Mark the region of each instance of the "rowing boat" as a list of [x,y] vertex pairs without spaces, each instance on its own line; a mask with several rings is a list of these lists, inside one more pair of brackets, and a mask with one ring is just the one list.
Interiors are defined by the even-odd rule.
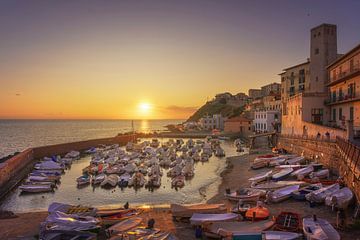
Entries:
[[189,218],[195,213],[224,213],[228,210],[224,204],[187,204],[183,205],[177,204],[171,204],[170,206],[173,217],[180,217]]

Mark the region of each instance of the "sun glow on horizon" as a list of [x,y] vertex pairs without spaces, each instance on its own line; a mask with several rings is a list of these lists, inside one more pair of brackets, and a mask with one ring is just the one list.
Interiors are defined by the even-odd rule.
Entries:
[[153,108],[151,104],[148,102],[141,102],[140,104],[139,102],[138,109],[138,114],[143,117],[149,117],[152,113],[152,108]]

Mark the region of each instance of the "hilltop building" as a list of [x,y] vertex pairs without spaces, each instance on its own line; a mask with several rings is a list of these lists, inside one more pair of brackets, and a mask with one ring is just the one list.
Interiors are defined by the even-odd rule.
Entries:
[[274,83],[269,84],[262,87],[261,86],[262,96],[267,96],[273,94],[280,94],[281,86],[281,84],[279,83],[274,82]]
[[262,97],[263,96],[262,94],[262,90],[260,89],[250,89],[249,88],[248,93],[249,98],[253,99],[257,99]]
[[240,117],[236,117],[228,119],[224,122],[224,132],[229,133],[233,133],[240,134],[244,136],[247,136],[252,134],[253,133],[252,128],[252,120],[242,116],[238,116]]

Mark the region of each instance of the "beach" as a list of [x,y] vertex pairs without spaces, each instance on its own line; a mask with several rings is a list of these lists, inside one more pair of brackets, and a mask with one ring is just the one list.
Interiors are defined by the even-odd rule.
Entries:
[[[225,199],[224,193],[227,188],[233,190],[249,186],[248,178],[265,169],[255,170],[250,170],[250,164],[256,156],[270,153],[269,148],[261,148],[252,153],[241,156],[228,157],[226,167],[221,174],[222,178],[216,195],[209,199],[207,203],[224,203],[230,208],[235,204]],[[32,237],[38,235],[39,224],[48,216],[46,211],[39,212],[19,213],[17,218],[5,219],[0,219],[0,239],[15,239],[20,236],[25,237]],[[159,228],[164,231],[172,232],[178,239],[195,239],[195,232],[189,223],[173,221],[170,209],[165,207],[144,208],[143,213],[139,216],[143,218],[143,223],[146,224],[148,219],[155,218],[155,227]],[[300,202],[292,200],[287,200],[283,202],[271,204],[263,204],[271,211],[271,216],[275,216],[282,211],[286,211],[297,212],[302,217],[311,216],[315,213],[318,217],[327,219],[334,226],[336,226],[336,212],[332,212],[331,209],[323,205],[310,208],[308,202]],[[342,239],[360,239],[353,236],[360,232],[359,230],[343,231],[338,229]],[[14,224],[20,225],[21,228],[14,227]],[[348,212],[349,217],[352,212]]]

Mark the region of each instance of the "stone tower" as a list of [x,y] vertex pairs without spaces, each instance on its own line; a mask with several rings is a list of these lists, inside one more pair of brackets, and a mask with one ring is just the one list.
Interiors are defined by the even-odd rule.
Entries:
[[309,68],[310,72],[310,92],[326,92],[325,84],[327,83],[328,79],[326,66],[333,62],[337,57],[337,26],[332,24],[322,24],[312,29],[311,28],[310,45],[310,64]]

